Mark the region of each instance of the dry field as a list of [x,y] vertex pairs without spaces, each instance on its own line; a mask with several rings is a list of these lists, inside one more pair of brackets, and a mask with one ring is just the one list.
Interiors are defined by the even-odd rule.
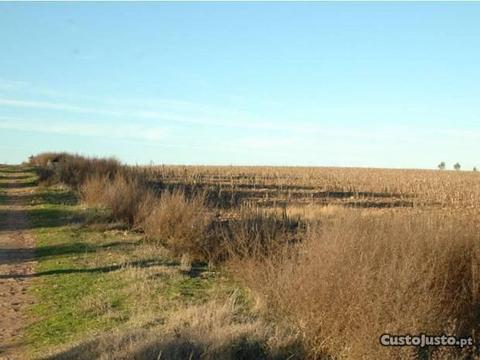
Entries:
[[[473,348],[440,347],[420,348],[416,347],[390,348],[380,346],[379,338],[383,333],[471,336],[476,339],[479,330],[480,308],[480,211],[480,175],[474,172],[333,168],[173,166],[139,167],[124,167],[114,160],[86,159],[69,155],[47,154],[30,159],[43,182],[63,182],[76,190],[86,206],[100,207],[109,211],[112,221],[122,222],[145,242],[163,246],[187,268],[197,262],[209,263],[209,267],[233,276],[244,288],[251,304],[250,315],[258,326],[249,330],[251,334],[268,334],[266,343],[291,344],[286,354],[273,346],[261,353],[263,358],[361,359],[470,359],[476,356]],[[213,338],[207,330],[201,330],[209,349],[226,341],[218,331]],[[220,358],[201,350],[194,358]],[[150,333],[144,341],[153,341]],[[103,350],[112,346],[103,344]]]
[[455,171],[349,168],[293,167],[252,167],[218,166],[153,166],[136,168],[139,172],[144,173],[150,181],[174,187],[198,187],[217,194],[224,201],[223,205],[238,205],[245,202],[252,202],[258,206],[323,205],[339,205],[349,207],[371,208],[394,207],[431,207],[474,208],[480,205],[480,185],[478,173],[465,171],[461,172]]

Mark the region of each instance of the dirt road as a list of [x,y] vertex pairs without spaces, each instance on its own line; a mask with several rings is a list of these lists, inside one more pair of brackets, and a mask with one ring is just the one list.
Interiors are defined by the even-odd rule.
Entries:
[[33,303],[33,298],[27,291],[31,279],[21,275],[32,274],[35,267],[35,260],[34,240],[28,229],[28,219],[25,211],[30,197],[34,189],[28,179],[32,174],[22,172],[21,168],[7,167],[0,167],[0,288],[0,359],[24,359],[23,351],[25,344],[23,330],[30,320],[26,308]]

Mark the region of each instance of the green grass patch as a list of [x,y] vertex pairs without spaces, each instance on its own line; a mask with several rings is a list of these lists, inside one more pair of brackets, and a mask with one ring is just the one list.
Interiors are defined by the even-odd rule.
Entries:
[[189,273],[181,271],[177,261],[171,258],[166,249],[143,242],[141,235],[107,224],[90,221],[99,213],[91,209],[84,209],[77,201],[73,193],[61,187],[39,189],[30,202],[28,212],[30,223],[37,241],[36,252],[38,263],[31,291],[38,299],[32,309],[34,322],[28,330],[28,337],[34,357],[61,345],[110,329],[145,325],[135,319],[152,313],[151,321],[163,321],[171,311],[185,305],[202,303],[213,297],[225,297],[233,291],[233,283],[217,272],[209,271],[205,265],[195,265]]
[[37,178],[35,172],[31,168],[19,166],[0,166],[0,191],[5,189],[9,187],[18,188],[23,188],[35,186],[37,185]]

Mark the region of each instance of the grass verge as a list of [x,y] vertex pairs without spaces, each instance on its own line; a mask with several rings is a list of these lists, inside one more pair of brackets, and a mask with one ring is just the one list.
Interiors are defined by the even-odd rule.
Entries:
[[185,272],[163,247],[144,242],[140,234],[126,231],[120,226],[101,222],[101,212],[84,208],[76,202],[75,196],[67,189],[60,187],[39,188],[27,209],[31,226],[37,241],[36,255],[38,263],[31,290],[37,300],[31,311],[35,321],[27,331],[33,357],[41,357],[71,343],[79,343],[83,339],[114,329],[148,328],[166,322],[171,314],[184,307],[201,305],[212,299],[227,299],[235,289],[235,284],[226,276],[218,272],[208,270],[205,265],[197,264]]

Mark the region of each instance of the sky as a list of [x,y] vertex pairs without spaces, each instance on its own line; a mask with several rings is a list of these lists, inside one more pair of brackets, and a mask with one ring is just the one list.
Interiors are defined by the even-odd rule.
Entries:
[[0,7],[0,163],[20,163],[30,155],[45,151],[65,151],[94,156],[114,156],[129,164],[185,164],[337,166],[405,168],[435,168],[443,160],[450,169],[458,160],[466,170],[480,165],[480,3],[291,2],[236,2],[155,3],[151,2],[65,3],[18,3],[1,2]]

